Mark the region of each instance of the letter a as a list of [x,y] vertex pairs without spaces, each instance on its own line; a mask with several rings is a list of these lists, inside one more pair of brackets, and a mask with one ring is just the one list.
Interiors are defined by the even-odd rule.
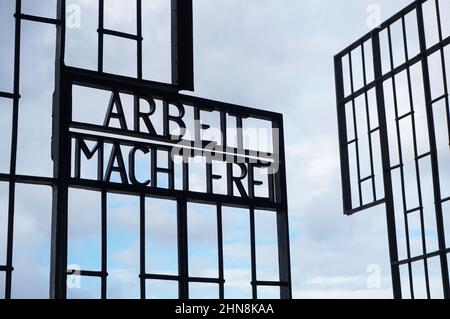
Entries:
[[[126,130],[128,130],[127,127],[125,116],[123,109],[122,103],[120,98],[120,94],[116,91],[112,92],[112,93],[107,112],[103,126],[108,127],[110,126],[110,123],[111,119],[117,119],[119,120],[121,129]],[[117,112],[114,112],[114,106],[116,106]]]

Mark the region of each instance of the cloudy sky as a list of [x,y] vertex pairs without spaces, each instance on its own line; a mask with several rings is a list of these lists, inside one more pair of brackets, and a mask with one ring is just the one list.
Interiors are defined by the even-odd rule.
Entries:
[[[382,21],[408,4],[411,0],[348,0],[344,3],[330,0],[194,0],[195,91],[192,95],[284,113],[285,121],[293,286],[295,298],[391,298],[391,288],[385,216],[383,207],[378,207],[350,217],[344,217],[341,200],[334,80],[333,56],[372,28],[368,9],[379,8]],[[45,176],[51,175],[50,142],[51,95],[53,90],[54,27],[24,21],[22,47],[22,70],[18,173]],[[18,186],[17,194],[14,262],[13,297],[45,297],[48,290],[48,273],[51,190],[43,187]],[[110,211],[110,279],[108,293],[110,297],[138,297],[139,290],[138,271],[138,199],[109,196]],[[68,262],[99,271],[99,214],[98,194],[77,191],[71,194],[71,234],[74,238]],[[153,39],[144,43],[144,76],[157,80],[168,80],[170,44],[168,37],[168,0],[144,0],[144,39]],[[225,233],[231,236],[225,247],[230,285],[226,296],[247,297],[250,289],[246,219],[237,211],[231,209],[225,220]],[[81,24],[68,30],[67,64],[88,68],[96,67],[96,0],[67,0],[81,7]],[[174,238],[172,209],[168,203],[152,203],[161,216],[154,216],[155,224],[149,226],[151,253],[160,261],[148,266],[151,271],[173,273],[176,260]],[[205,207],[192,207],[190,235],[194,245],[192,262],[214,276],[214,254],[202,255],[215,235],[214,222],[208,219]],[[0,91],[11,91],[12,0],[3,0],[0,6]],[[105,69],[133,76],[131,65],[134,43],[109,40],[105,44]],[[273,224],[271,216],[264,215],[257,223],[257,233],[261,234],[258,259],[261,263],[261,277],[273,279],[276,274],[273,264],[273,238],[263,238]],[[134,8],[123,5],[126,1],[108,0],[105,26],[132,33]],[[11,106],[8,100],[0,99],[0,146],[2,150],[9,148]],[[5,261],[7,184],[0,181],[0,265]],[[54,1],[38,1],[23,0],[25,13],[54,17]],[[74,297],[98,297],[99,280],[83,279],[82,289],[71,291]],[[154,288],[148,287],[149,295],[155,290],[170,298],[176,291],[175,285],[156,283]],[[217,287],[193,287],[193,296],[215,296]],[[10,153],[1,151],[0,156],[0,172],[8,172]],[[273,291],[261,291],[262,296],[274,296]],[[380,278],[380,285],[371,285],[373,278]],[[0,273],[0,297],[4,278]]]

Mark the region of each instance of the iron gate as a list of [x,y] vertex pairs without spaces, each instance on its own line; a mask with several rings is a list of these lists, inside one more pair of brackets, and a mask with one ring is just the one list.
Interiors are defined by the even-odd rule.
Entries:
[[[13,92],[0,92],[0,98],[13,100],[11,157],[9,174],[0,174],[0,180],[9,183],[8,203],[7,254],[6,262],[0,261],[0,272],[6,273],[5,298],[10,300],[14,273],[13,255],[14,247],[15,187],[19,184],[45,185],[53,188],[53,206],[51,240],[50,298],[67,299],[67,278],[74,275],[101,279],[101,298],[107,298],[108,271],[107,256],[108,194],[132,195],[139,198],[140,216],[139,250],[140,270],[140,298],[146,298],[146,280],[170,281],[178,284],[178,298],[189,298],[189,288],[192,282],[217,285],[219,298],[225,298],[223,223],[224,207],[237,207],[247,211],[250,229],[251,281],[252,297],[257,299],[259,287],[279,287],[280,298],[292,298],[291,285],[283,119],[281,114],[179,94],[179,90],[193,90],[193,55],[192,0],[171,0],[172,83],[143,80],[142,67],[144,59],[142,47],[142,0],[136,0],[136,35],[108,29],[104,26],[104,0],[98,0],[98,70],[88,70],[65,65],[66,30],[66,4],[64,0],[57,0],[57,19],[22,13],[22,0],[15,0],[14,80]],[[53,99],[53,131],[51,145],[54,171],[51,178],[17,174],[18,127],[21,92],[20,86],[21,28],[23,21],[54,25],[56,29],[55,89]],[[101,195],[101,269],[68,269],[68,199],[71,188],[94,191]],[[177,259],[177,274],[149,273],[146,268],[146,234],[145,221],[153,216],[145,209],[148,198],[159,198],[173,201],[176,205]],[[218,276],[192,277],[189,267],[189,260],[187,208],[190,203],[207,204],[215,208],[217,236],[217,258]],[[255,215],[257,211],[266,211],[275,214],[277,223],[277,243],[279,280],[267,281],[257,278],[257,268],[255,229]],[[136,41],[137,55],[136,78],[106,73],[104,69],[104,35]],[[80,88],[104,92],[111,96],[102,124],[76,120],[73,115],[76,104],[73,91]],[[272,149],[266,152],[246,146],[245,133],[246,122],[250,119],[264,121],[271,126]],[[189,180],[190,160],[199,157],[204,158],[206,177],[204,191],[193,190]],[[214,113],[219,116],[221,138],[215,142],[202,139],[203,133],[212,127],[202,121],[202,112]],[[138,155],[149,155],[149,180],[142,180],[138,173],[143,167],[136,164]],[[123,94],[133,97],[133,123],[127,123],[122,100]],[[162,107],[163,133],[156,132],[151,119],[157,105]],[[186,124],[184,119],[188,109],[193,113],[194,139],[185,138]],[[96,177],[89,178],[84,176],[82,164],[96,159]],[[229,145],[229,118],[233,118],[236,143]],[[220,180],[226,180],[226,193],[219,194],[215,188]],[[220,175],[214,171],[217,163],[226,165],[226,174]],[[181,170],[176,171],[175,156],[182,159]],[[264,171],[265,180],[259,180],[255,175],[256,170]],[[161,153],[166,160],[166,165],[160,166]],[[145,103],[149,106],[148,111],[140,107]],[[124,152],[128,152],[128,163],[124,158]],[[173,126],[177,126],[178,134],[173,133]],[[264,196],[256,190],[264,188]],[[111,121],[118,121],[118,126],[111,125]],[[161,184],[161,174],[165,180]]]
[[393,290],[395,298],[423,296],[429,298],[440,297],[450,298],[449,270],[448,266],[450,214],[446,206],[450,200],[447,180],[448,146],[450,134],[450,114],[448,90],[448,71],[450,60],[448,45],[450,41],[448,25],[450,10],[446,1],[430,0],[416,1],[338,54],[335,59],[337,105],[344,211],[347,216],[381,204],[386,204],[386,211]]

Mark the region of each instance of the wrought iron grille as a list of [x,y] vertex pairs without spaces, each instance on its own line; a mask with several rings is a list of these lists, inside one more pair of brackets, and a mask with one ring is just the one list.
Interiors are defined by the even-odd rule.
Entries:
[[[55,19],[22,13],[22,0],[15,0],[14,65],[14,92],[0,92],[0,98],[13,100],[10,171],[6,174],[0,174],[0,180],[8,183],[7,254],[5,264],[0,260],[0,272],[5,274],[5,299],[11,299],[14,270],[15,189],[17,185],[24,184],[48,186],[53,190],[53,204],[51,241],[50,298],[67,299],[67,279],[74,275],[99,279],[101,283],[101,298],[108,298],[108,199],[111,194],[130,195],[139,200],[139,262],[140,298],[147,298],[147,282],[153,280],[176,283],[179,299],[190,298],[190,284],[211,284],[217,286],[219,299],[225,298],[223,219],[227,206],[246,210],[250,229],[251,298],[258,298],[258,287],[278,287],[280,298],[292,298],[291,284],[283,119],[281,114],[179,94],[180,89],[193,90],[192,0],[171,0],[172,72],[172,83],[163,83],[143,79],[142,66],[144,59],[142,48],[142,0],[136,0],[136,35],[105,28],[104,23],[105,0],[98,0],[98,70],[88,70],[65,65],[66,31],[66,1],[57,0],[57,15]],[[53,97],[53,131],[51,143],[53,166],[53,177],[42,177],[16,174],[19,126],[21,59],[21,28],[24,21],[56,26],[55,90]],[[101,269],[72,269],[68,266],[69,192],[75,189],[87,190],[99,194],[101,202]],[[171,201],[176,206],[177,260],[177,274],[149,273],[146,266],[146,220],[153,218],[147,200],[153,198]],[[191,203],[200,203],[214,207],[217,235],[217,276],[194,277],[189,270],[188,208]],[[257,277],[257,242],[255,236],[255,215],[260,210],[276,215],[277,259],[279,280],[267,281]],[[137,51],[136,78],[104,73],[104,35],[136,41]],[[101,123],[77,120],[74,115],[77,104],[74,98],[74,91],[80,89],[109,93],[111,98],[106,112],[105,121]],[[249,119],[265,121],[271,126],[272,149],[266,152],[246,146],[243,131]],[[206,178],[204,191],[192,190],[189,159],[204,157]],[[221,139],[215,143],[203,140],[202,135],[210,126],[202,122],[201,112],[218,113],[220,120]],[[149,166],[150,178],[146,181],[139,178],[136,156],[149,154],[151,161]],[[133,96],[133,125],[127,123],[121,99],[124,95]],[[194,139],[182,138],[187,126],[183,119],[188,108],[194,115]],[[162,107],[163,133],[157,133],[150,120],[157,105]],[[97,159],[95,178],[84,176],[83,165]],[[229,117],[235,119],[236,143],[229,145],[228,126]],[[221,194],[216,191],[217,182],[226,179],[226,192]],[[225,174],[221,175],[214,171],[215,163],[223,163],[226,167]],[[266,180],[262,181],[255,177],[255,169],[265,170]],[[182,157],[181,171],[176,170],[175,156]],[[256,188],[265,186],[265,195],[260,195]],[[148,103],[149,111],[141,109],[142,103]],[[168,159],[165,166],[158,163],[161,158]],[[126,165],[123,155],[128,149],[128,161]],[[180,129],[177,134],[173,133],[173,124]],[[118,121],[118,126],[111,125],[111,121]],[[174,108],[179,112],[173,116]]]
[[335,56],[337,105],[344,211],[347,216],[380,204],[386,204],[389,247],[394,298],[419,297],[434,298],[441,297],[450,298],[448,258],[449,254],[450,216],[447,205],[450,199],[447,168],[448,164],[450,128],[448,81],[450,32],[448,25],[450,10],[447,1],[421,0],[411,4],[375,29]]

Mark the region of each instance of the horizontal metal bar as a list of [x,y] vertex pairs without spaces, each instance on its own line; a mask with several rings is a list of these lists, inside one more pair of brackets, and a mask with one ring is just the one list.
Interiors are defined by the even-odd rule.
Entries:
[[46,186],[52,186],[56,185],[57,181],[57,180],[53,178],[43,177],[31,176],[21,175],[17,175],[13,176],[8,174],[4,174],[0,173],[0,181],[4,181],[8,182],[12,181],[16,183],[23,184],[28,184]]
[[441,201],[442,203],[450,201],[450,195],[449,197],[443,198]]
[[268,199],[254,198],[246,198],[231,196],[215,194],[186,191],[157,188],[108,182],[72,178],[69,182],[69,187],[88,190],[99,191],[104,190],[113,193],[128,195],[138,195],[143,194],[148,197],[158,197],[156,198],[175,200],[180,198],[195,203],[202,203],[214,205],[220,204],[228,207],[245,208],[247,209],[252,207],[258,210],[264,210],[276,212],[283,208],[282,204],[272,202]]
[[3,98],[7,98],[11,99],[20,98],[20,95],[17,95],[13,93],[1,92],[0,93],[0,97]]
[[[148,274],[144,274],[143,277],[147,280],[158,280],[173,281],[177,281],[181,280],[181,277],[176,275],[166,275]],[[221,284],[225,283],[225,279],[211,278],[193,277],[189,277],[187,282],[200,283],[206,283]]]
[[117,37],[129,39],[138,41],[142,41],[143,39],[144,38],[133,34],[126,33],[108,29],[98,29],[97,31],[105,35],[109,35]]
[[88,277],[107,277],[108,275],[108,273],[107,272],[95,271],[88,271],[84,270],[78,271],[72,269],[68,269],[70,270],[67,270],[67,275],[73,275],[77,274],[81,276]]
[[130,77],[83,69],[72,67],[66,67],[65,71],[72,79],[73,84],[99,89],[110,90],[115,87],[118,82],[122,88],[122,93],[132,94],[135,92],[139,91],[143,92],[147,90],[158,89],[174,92],[178,92],[178,87],[172,84],[160,82],[138,79]]
[[405,212],[406,214],[410,214],[415,212],[423,210],[423,207],[415,207],[417,208],[410,209]]
[[173,172],[173,170],[169,168],[156,168],[156,172],[159,173],[164,173],[169,174]]
[[347,142],[347,145],[350,145],[355,143],[359,140],[356,138],[354,139],[353,139]]
[[26,20],[36,22],[48,24],[59,25],[61,24],[61,21],[57,19],[48,18],[37,16],[25,14],[14,14],[14,17],[22,20]]
[[420,160],[427,157],[431,155],[431,152],[428,152],[417,156],[416,159],[416,160]]
[[450,248],[446,249],[441,251],[442,250],[440,250],[430,253],[423,255],[418,256],[407,259],[402,260],[397,262],[398,263],[393,263],[396,265],[403,265],[431,258],[441,255],[441,253],[445,254],[450,253]]
[[402,115],[397,118],[396,117],[396,121],[400,121],[415,114],[415,112],[413,111],[409,112],[406,112],[408,113]]
[[350,216],[354,214],[365,210],[371,208],[385,203],[385,199],[384,198],[373,202],[359,207],[345,212],[345,215]]
[[390,169],[391,171],[402,168],[404,165],[402,164],[398,164],[396,165],[391,167]]
[[189,277],[188,280],[188,282],[199,283],[206,283],[221,284],[225,283],[225,281],[224,279],[210,278],[192,277]]
[[275,287],[280,286],[278,287],[287,286],[290,284],[288,282],[270,281],[257,281],[253,284],[256,284],[258,286],[268,286]]
[[442,100],[447,98],[448,96],[448,94],[444,94],[440,96],[431,101],[431,104],[434,104]]
[[140,275],[139,277],[143,277],[144,279],[151,280],[161,280],[172,281],[176,281],[180,280],[180,277],[176,275],[165,275],[149,274],[145,274],[142,276]]
[[380,129],[380,127],[376,127],[376,128],[370,130],[369,133],[370,134],[372,134],[378,132]]
[[371,175],[364,178],[363,178],[358,182],[362,183],[366,181],[371,180],[375,178],[375,175]]
[[2,265],[0,267],[0,271],[3,272],[14,271],[14,267],[10,267]]
[[245,118],[248,117],[270,121],[282,121],[283,115],[279,113],[222,102],[185,95],[179,94],[176,86],[152,81],[139,80],[134,78],[97,72],[70,67],[66,67],[65,70],[66,75],[73,84],[88,87],[112,91],[114,89],[122,93],[132,94],[136,94],[144,96],[152,95],[181,103],[187,105],[196,106],[206,111],[222,111]]

